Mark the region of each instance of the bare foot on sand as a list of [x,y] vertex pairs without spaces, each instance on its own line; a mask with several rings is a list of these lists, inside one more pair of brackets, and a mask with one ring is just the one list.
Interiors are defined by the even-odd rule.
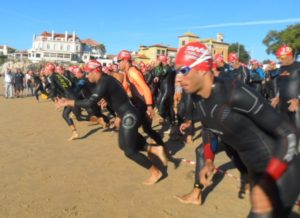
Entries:
[[187,194],[182,196],[177,196],[179,195],[173,196],[182,203],[187,204],[201,205],[201,199],[202,201],[201,194],[201,190],[197,188],[194,188],[191,192]]
[[148,153],[154,154],[155,155],[160,159],[164,166],[167,166],[168,159],[163,146],[149,146],[148,151]]
[[78,133],[76,132],[78,131],[73,131],[72,136],[67,140],[69,141],[73,141],[71,140],[78,139],[80,137]]
[[95,116],[91,116],[89,120],[89,121],[94,123],[97,122],[98,118]]
[[150,170],[149,168],[150,176],[147,180],[142,183],[145,185],[152,185],[156,183],[162,176],[163,175],[161,171],[154,166],[151,166]]
[[102,118],[104,117],[99,117],[97,121],[102,128],[108,128],[109,126],[109,124],[105,122],[106,121]]

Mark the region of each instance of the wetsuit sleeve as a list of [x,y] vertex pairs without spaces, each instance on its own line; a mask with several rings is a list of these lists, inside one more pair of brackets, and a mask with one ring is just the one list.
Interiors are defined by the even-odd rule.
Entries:
[[82,80],[80,80],[76,82],[74,87],[73,90],[72,90],[76,97],[78,97],[81,90],[84,86],[84,81]]
[[49,86],[49,99],[50,97],[53,101],[54,99],[54,98],[58,96],[55,84],[54,77],[52,76],[50,77],[47,78],[47,79],[49,83],[48,82]]
[[75,107],[81,107],[86,108],[90,107],[95,104],[99,101],[100,101],[100,99],[104,97],[105,93],[106,89],[107,91],[109,81],[106,81],[105,78],[102,78],[100,82],[98,83],[93,91],[92,95],[87,99],[81,100],[76,100],[75,103]]
[[249,84],[250,82],[250,72],[246,67],[242,67],[242,80],[244,84]]
[[286,120],[282,117],[268,104],[266,100],[257,93],[247,86],[237,83],[234,84],[236,85],[232,91],[232,99],[231,105],[234,110],[240,113],[244,114],[248,117],[263,131],[275,137],[278,142],[278,146],[276,148],[272,158],[267,167],[267,173],[275,180],[279,179],[288,167],[288,163],[292,161],[294,157],[297,153],[297,147],[298,141],[297,130]]
[[129,72],[129,76],[132,81],[136,87],[137,89],[140,93],[140,95],[144,97],[146,105],[153,105],[153,101],[151,91],[149,87],[145,81],[145,80],[141,73],[135,68],[130,68]]
[[184,106],[185,110],[184,117],[185,120],[189,120],[193,121],[194,119],[193,120],[194,107],[191,94],[184,94],[186,95],[184,99]]
[[145,78],[147,84],[151,84],[153,82],[154,76],[153,70],[150,71],[150,73],[149,71],[147,76],[146,79]]
[[217,145],[214,145],[216,138],[217,138],[212,132],[205,128],[203,128],[202,133],[202,137],[204,149],[204,159],[207,160],[207,159],[214,160],[216,149],[213,147]]

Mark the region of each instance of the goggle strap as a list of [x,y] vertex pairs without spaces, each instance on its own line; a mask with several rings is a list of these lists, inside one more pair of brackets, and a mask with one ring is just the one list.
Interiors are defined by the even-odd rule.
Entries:
[[189,66],[189,68],[192,68],[207,60],[211,59],[211,56],[206,53],[203,53],[198,59]]

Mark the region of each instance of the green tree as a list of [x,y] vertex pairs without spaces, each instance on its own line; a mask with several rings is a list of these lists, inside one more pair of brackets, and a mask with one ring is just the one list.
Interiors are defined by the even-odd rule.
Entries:
[[98,44],[97,46],[96,44],[96,49],[100,49],[104,55],[106,52],[106,48],[104,44]]
[[288,26],[285,30],[279,31],[271,30],[266,36],[263,41],[263,42],[267,47],[266,53],[271,54],[269,53],[275,54],[277,50],[280,46],[284,44],[290,46],[294,51],[295,55],[296,55],[300,54],[300,24],[294,24],[296,25],[292,25]]
[[251,57],[250,56],[248,52],[246,51],[245,46],[239,43],[234,43],[229,45],[229,53],[232,52],[234,52],[238,54],[239,56],[240,61],[244,63],[248,63]]
[[6,62],[7,58],[8,57],[4,55],[0,55],[0,65],[4,64]]

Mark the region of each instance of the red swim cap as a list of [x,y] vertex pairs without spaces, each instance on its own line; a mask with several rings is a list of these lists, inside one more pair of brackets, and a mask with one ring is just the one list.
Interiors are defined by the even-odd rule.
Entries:
[[190,42],[185,46],[180,49],[176,57],[176,65],[180,67],[187,67],[192,69],[193,68],[199,71],[210,71],[212,68],[212,58],[210,53],[208,49],[205,45],[200,42]]
[[130,52],[126,50],[123,50],[118,54],[117,59],[118,60],[125,60],[130,61],[131,60],[131,56]]
[[232,52],[230,53],[229,54],[228,60],[230,63],[239,61],[239,58],[235,52]]
[[82,72],[80,67],[76,65],[72,66],[70,66],[69,69],[73,74],[80,72]]
[[284,56],[293,56],[292,48],[288,46],[284,45],[282,46],[277,50],[276,54],[277,58]]
[[259,62],[256,60],[251,60],[251,65],[259,65]]
[[45,66],[45,70],[48,70],[54,72],[55,70],[55,65],[52,63],[47,63]]
[[216,54],[214,58],[215,61],[218,62],[223,62],[224,61],[224,57],[220,54]]
[[91,60],[85,65],[84,70],[85,72],[89,72],[94,71],[101,72],[101,67],[102,67],[101,63],[95,60]]

